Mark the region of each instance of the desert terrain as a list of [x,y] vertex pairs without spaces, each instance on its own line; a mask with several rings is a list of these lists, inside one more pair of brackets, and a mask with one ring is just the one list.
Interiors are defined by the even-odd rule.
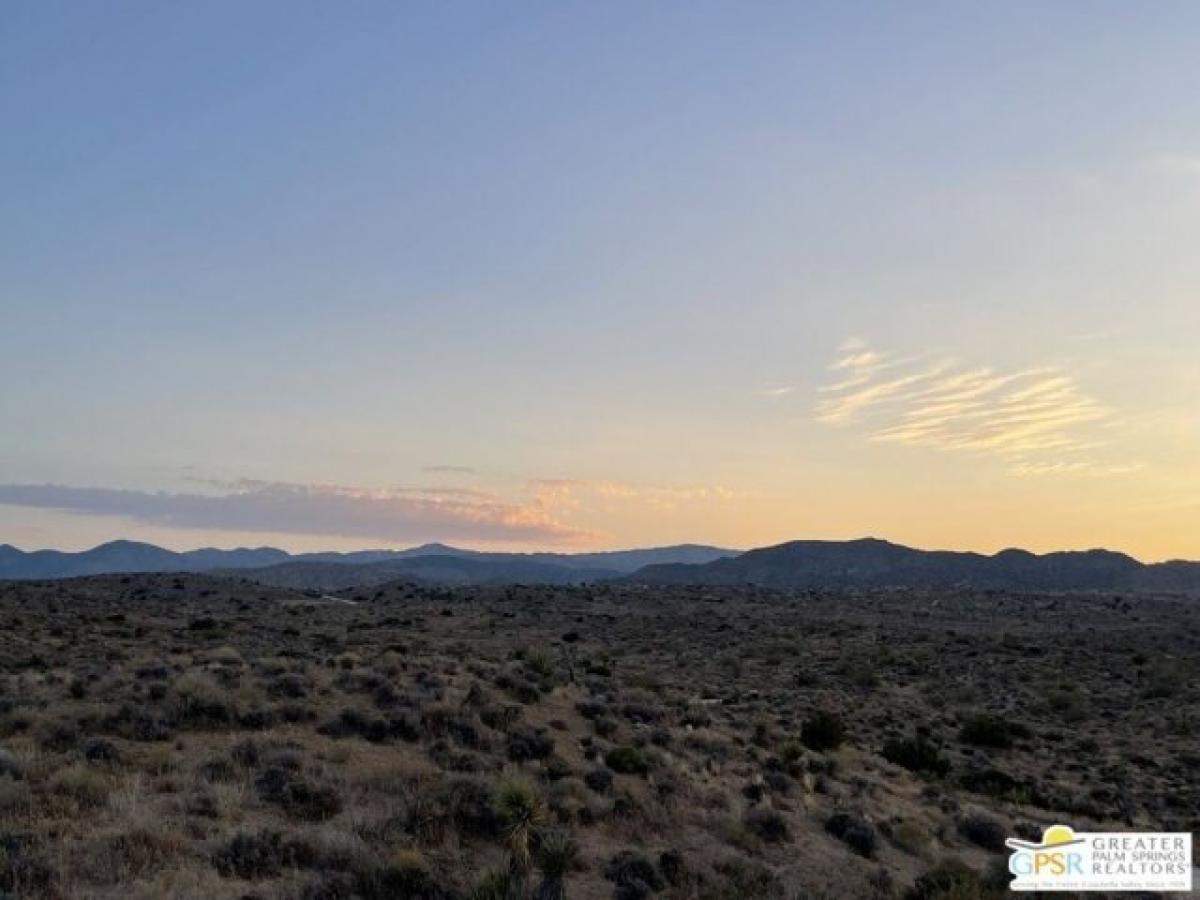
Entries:
[[1080,829],[1200,829],[1200,613],[1194,601],[1166,596],[939,591],[775,591],[757,588],[617,585],[440,588],[402,583],[331,593],[265,586],[242,578],[160,573],[0,583],[0,896],[27,898],[646,898],[978,898],[1005,894],[1005,836],[1039,837],[1043,827],[1061,821]]

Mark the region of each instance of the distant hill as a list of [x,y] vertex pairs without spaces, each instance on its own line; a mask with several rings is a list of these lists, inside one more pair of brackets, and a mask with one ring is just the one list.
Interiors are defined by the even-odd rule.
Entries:
[[413,557],[361,564],[329,562],[295,561],[259,569],[227,571],[242,577],[276,587],[333,591],[354,588],[367,588],[393,581],[409,581],[447,585],[506,584],[536,584],[565,585],[612,579],[616,574],[611,570],[555,565],[535,561],[480,558],[443,554]]
[[207,548],[183,552],[172,551],[149,544],[119,540],[100,545],[87,551],[75,552],[44,550],[25,552],[6,544],[0,546],[0,579],[48,579],[112,573],[206,571],[218,568],[243,568],[267,566],[289,559],[287,552],[273,548],[223,550]]
[[238,573],[246,577],[273,586],[330,590],[371,586],[402,579],[443,584],[575,584],[614,579],[663,560],[688,564],[704,564],[737,552],[697,545],[577,554],[539,553],[524,554],[471,551],[438,545],[426,545],[385,559],[362,561],[369,554],[348,554],[338,559],[329,559],[327,554],[306,556],[268,567]]
[[[567,583],[617,577],[654,563],[706,563],[738,552],[697,545],[576,554],[548,553],[516,554],[465,550],[441,544],[428,544],[402,550],[374,550],[293,554],[271,547],[225,550],[209,548],[180,552],[133,541],[113,541],[79,553],[48,550],[25,552],[9,545],[0,545],[0,579],[49,579],[101,574],[222,571],[258,574],[266,581],[294,586],[322,586],[331,581],[347,587],[406,577],[446,583],[472,583],[503,581],[538,583]],[[320,584],[301,583],[306,575]]]
[[1200,563],[1178,561],[1148,565],[1122,553],[1103,550],[1035,554],[1010,548],[991,556],[967,552],[919,550],[870,538],[843,542],[821,541],[794,541],[699,565],[651,565],[621,580],[646,584],[755,585],[778,588],[962,587],[1041,590],[1151,590],[1200,592]]

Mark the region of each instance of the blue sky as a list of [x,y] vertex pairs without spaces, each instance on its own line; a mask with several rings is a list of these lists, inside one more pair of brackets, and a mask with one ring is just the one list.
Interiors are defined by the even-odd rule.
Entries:
[[[403,544],[437,538],[484,546],[613,546],[693,540],[747,546],[792,538],[875,534],[929,546],[1122,546],[1149,558],[1200,553],[1200,471],[1196,468],[1200,175],[1200,11],[1190,4],[356,4],[62,4],[12,3],[0,33],[0,197],[0,375],[0,538],[22,546],[79,546],[128,535],[175,546],[269,542],[291,547]],[[1009,440],[1014,402],[1038,425],[1036,442]]]

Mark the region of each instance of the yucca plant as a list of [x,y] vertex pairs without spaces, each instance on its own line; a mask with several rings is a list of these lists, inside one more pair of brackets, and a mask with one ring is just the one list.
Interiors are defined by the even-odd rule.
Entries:
[[534,788],[526,782],[518,779],[507,779],[498,785],[494,798],[495,806],[503,821],[504,842],[509,854],[510,871],[523,876],[529,872],[532,862],[532,845],[537,831],[544,819],[544,807]]
[[536,900],[565,900],[565,881],[578,856],[579,848],[573,837],[567,831],[557,830],[543,835],[537,854],[537,865],[543,877],[535,893]]

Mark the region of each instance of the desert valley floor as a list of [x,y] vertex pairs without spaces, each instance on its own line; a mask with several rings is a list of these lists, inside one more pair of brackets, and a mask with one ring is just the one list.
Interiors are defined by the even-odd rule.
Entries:
[[1200,826],[1200,605],[1173,597],[898,591],[851,593],[622,586],[433,588],[400,584],[330,595],[197,575],[131,575],[0,585],[0,896],[28,898],[642,898],[971,898],[1005,894],[1006,836],[1038,838],[1046,825],[1196,831]]

